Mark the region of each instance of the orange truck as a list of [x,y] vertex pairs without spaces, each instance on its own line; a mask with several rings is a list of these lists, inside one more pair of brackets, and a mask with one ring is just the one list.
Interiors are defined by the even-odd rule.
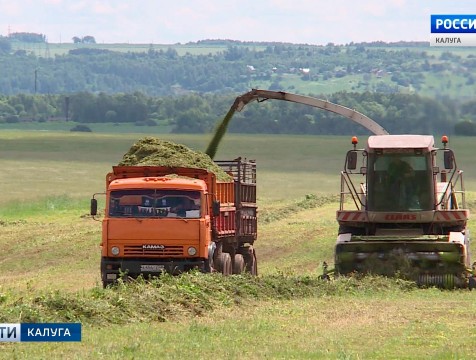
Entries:
[[[257,275],[257,260],[253,244],[257,237],[256,161],[237,159],[230,161],[215,161],[230,177],[230,181],[217,181],[215,173],[203,169],[155,166],[114,166],[113,171],[106,175],[106,194],[105,215],[102,221],[101,262],[101,278],[104,286],[116,282],[120,277],[157,276],[164,272],[178,274],[195,269],[204,272],[220,272],[226,275],[247,272]],[[91,200],[91,215],[97,215],[98,203],[95,195]]]

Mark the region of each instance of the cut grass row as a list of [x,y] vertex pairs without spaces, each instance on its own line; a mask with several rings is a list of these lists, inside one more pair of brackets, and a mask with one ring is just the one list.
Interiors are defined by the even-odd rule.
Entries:
[[83,342],[75,344],[54,343],[34,344],[1,344],[2,355],[12,358],[39,358],[52,357],[117,359],[122,358],[203,358],[232,359],[245,357],[252,359],[310,358],[321,359],[337,358],[394,359],[469,359],[473,357],[475,339],[473,314],[476,309],[473,293],[462,291],[446,292],[434,289],[417,289],[409,283],[381,278],[345,279],[329,282],[323,282],[311,276],[274,275],[251,278],[240,276],[227,277],[191,274],[181,277],[168,277],[152,284],[137,283],[106,290],[98,288],[72,295],[57,293],[42,293],[23,299],[21,305],[11,305],[8,294],[1,303],[3,315],[21,311],[24,317],[35,321],[42,320],[81,321],[83,325]]
[[216,308],[231,307],[253,301],[288,300],[313,297],[341,296],[345,294],[358,294],[363,295],[372,293],[401,292],[416,290],[413,283],[397,279],[373,278],[341,278],[334,281],[323,281],[316,275],[290,275],[282,273],[265,275],[258,277],[244,275],[224,277],[219,274],[188,273],[177,277],[166,275],[148,282],[140,279],[126,283],[121,283],[114,287],[103,289],[97,286],[90,289],[71,293],[57,290],[43,291],[22,295],[20,302],[17,294],[7,291],[2,293],[0,308],[0,323],[19,322],[80,322],[86,325],[106,326],[113,324],[124,324],[138,322],[169,321],[189,317],[200,316]]

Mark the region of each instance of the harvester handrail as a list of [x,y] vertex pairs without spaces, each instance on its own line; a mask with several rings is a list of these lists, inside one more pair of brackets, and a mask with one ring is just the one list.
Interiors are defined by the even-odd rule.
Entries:
[[461,202],[462,200],[461,206],[464,208],[466,208],[465,191],[464,183],[462,173],[463,175],[463,170],[458,170],[458,174],[456,180],[455,178],[455,183],[457,183],[459,179],[460,185],[460,190],[456,190],[455,193],[461,195]]
[[[453,194],[461,194],[461,205],[464,209],[465,205],[465,195],[463,179],[463,170],[456,170],[451,173],[451,177],[446,183],[444,191],[440,194],[436,206],[440,206],[446,198],[450,197]],[[455,189],[458,182],[460,183],[460,190]]]
[[[345,171],[341,171],[341,177],[342,181],[341,181],[340,204],[340,210],[344,210],[345,196],[347,194],[351,196],[355,206],[356,206],[357,210],[361,210],[364,206],[359,196],[359,193],[354,185],[353,181],[350,178],[349,173]],[[345,192],[345,186],[349,190]]]

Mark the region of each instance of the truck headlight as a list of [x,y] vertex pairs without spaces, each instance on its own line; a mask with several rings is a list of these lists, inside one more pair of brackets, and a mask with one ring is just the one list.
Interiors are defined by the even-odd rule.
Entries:
[[192,256],[196,255],[197,251],[198,250],[194,247],[189,247],[188,249],[188,253],[191,257]]
[[115,246],[114,245],[111,249],[111,251],[112,255],[116,256],[119,255],[120,251],[119,247]]

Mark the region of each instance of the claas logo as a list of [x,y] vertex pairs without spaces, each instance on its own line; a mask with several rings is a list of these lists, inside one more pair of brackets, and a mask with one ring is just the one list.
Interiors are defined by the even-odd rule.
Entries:
[[386,214],[385,219],[386,220],[394,220],[392,221],[399,220],[404,220],[413,221],[417,220],[417,215],[415,214],[402,214],[398,213],[396,214]]

